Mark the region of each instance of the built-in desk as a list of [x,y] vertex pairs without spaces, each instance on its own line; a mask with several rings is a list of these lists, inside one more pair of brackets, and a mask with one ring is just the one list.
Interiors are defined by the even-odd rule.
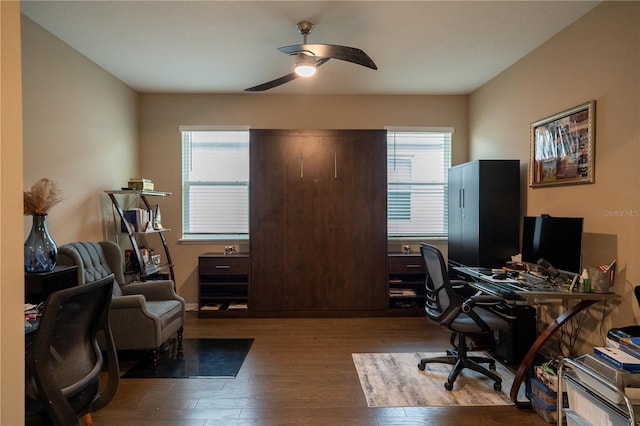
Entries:
[[537,283],[523,283],[516,280],[495,280],[491,276],[481,273],[485,268],[458,267],[454,270],[479,282],[476,284],[472,281],[468,284],[481,291],[499,296],[500,291],[492,292],[489,285],[497,282],[513,282],[512,292],[519,298],[504,301],[508,303],[521,303],[534,304],[554,301],[563,305],[564,310],[537,338],[523,359],[518,368],[510,392],[510,398],[518,408],[531,408],[531,401],[518,401],[518,392],[525,379],[526,373],[540,350],[557,331],[568,321],[576,315],[597,302],[612,299],[618,296],[613,293],[587,293],[571,291],[562,287],[546,286]]

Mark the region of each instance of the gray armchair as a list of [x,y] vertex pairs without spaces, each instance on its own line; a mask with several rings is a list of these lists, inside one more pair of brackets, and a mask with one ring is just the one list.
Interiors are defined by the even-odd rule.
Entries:
[[113,273],[115,277],[111,307],[111,329],[117,350],[151,350],[154,362],[157,361],[158,350],[172,336],[176,334],[181,349],[183,326],[185,322],[185,300],[176,294],[173,281],[169,280],[148,281],[125,284],[122,251],[116,243],[109,241],[100,242],[74,242],[59,247],[57,264],[63,266],[78,265],[78,284],[80,285],[94,281]]

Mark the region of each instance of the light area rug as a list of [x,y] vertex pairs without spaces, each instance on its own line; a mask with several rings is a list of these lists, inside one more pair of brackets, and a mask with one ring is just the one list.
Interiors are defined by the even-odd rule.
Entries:
[[[494,391],[492,380],[470,369],[464,369],[456,380],[452,391],[447,391],[444,386],[452,366],[447,364],[431,363],[426,365],[425,371],[420,371],[417,366],[421,359],[445,355],[444,353],[353,353],[352,357],[369,407],[405,407],[514,405],[508,396],[515,376],[497,361],[496,372],[502,379],[502,392]],[[481,352],[470,352],[470,355],[488,355]]]

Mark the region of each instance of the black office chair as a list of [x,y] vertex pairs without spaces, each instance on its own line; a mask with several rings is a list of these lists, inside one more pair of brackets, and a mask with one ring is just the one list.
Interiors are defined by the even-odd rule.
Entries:
[[[114,278],[113,273],[94,282],[54,292],[48,298],[32,346],[28,349],[27,358],[25,415],[26,424],[67,425],[80,424],[80,418],[107,405],[115,395],[119,382],[119,365],[109,325],[109,316]],[[99,382],[103,366],[103,357],[95,335],[100,331],[105,337],[108,370],[106,384]]]
[[[424,371],[427,363],[446,363],[454,366],[449,375],[447,381],[444,385],[447,390],[452,390],[454,382],[465,367],[478,372],[494,380],[494,389],[500,392],[502,380],[495,372],[495,360],[488,357],[468,356],[467,338],[471,335],[486,334],[494,330],[505,330],[509,328],[508,323],[499,316],[479,306],[501,303],[502,299],[492,296],[486,296],[478,293],[465,300],[454,288],[454,284],[462,285],[464,282],[449,281],[446,264],[440,251],[434,246],[422,243],[420,249],[425,263],[427,274],[425,282],[426,290],[426,299],[425,310],[429,319],[452,333],[452,342],[454,349],[447,350],[447,356],[422,359],[418,365],[419,370]],[[489,364],[489,369],[485,368],[480,364]],[[454,344],[456,336],[458,340],[457,346]]]

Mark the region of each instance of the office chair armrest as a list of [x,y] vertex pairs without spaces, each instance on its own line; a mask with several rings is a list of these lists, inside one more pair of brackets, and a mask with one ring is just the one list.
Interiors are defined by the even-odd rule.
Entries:
[[501,297],[485,294],[480,293],[472,296],[468,299],[475,305],[491,305],[500,303],[505,301]]
[[107,359],[107,367],[106,371],[107,379],[106,384],[100,391],[98,396],[91,404],[90,412],[99,410],[103,408],[112,400],[116,393],[119,386],[119,363],[117,355],[117,350],[113,338],[108,318],[107,320],[107,324],[102,326],[103,335],[105,343],[106,350],[103,354]]
[[476,306],[494,306],[504,302],[504,299],[496,296],[479,293],[472,296],[463,302],[461,306],[461,311],[465,313],[469,313]]
[[453,289],[456,294],[461,297],[462,300],[465,300],[477,294],[479,292],[469,285],[466,281],[460,280],[450,280]]

